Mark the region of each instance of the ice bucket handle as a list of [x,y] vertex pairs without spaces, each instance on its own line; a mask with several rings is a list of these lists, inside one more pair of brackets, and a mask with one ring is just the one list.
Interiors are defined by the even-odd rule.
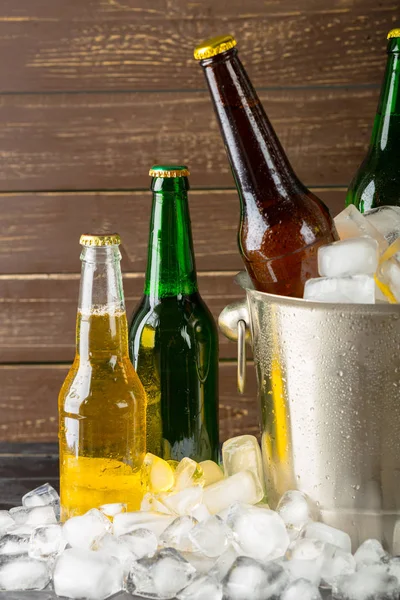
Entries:
[[237,383],[239,392],[243,395],[246,381],[246,341],[250,341],[251,337],[250,335],[249,318],[247,304],[247,300],[244,301],[233,303],[224,308],[219,317],[218,322],[221,332],[230,340],[238,342],[238,352]]

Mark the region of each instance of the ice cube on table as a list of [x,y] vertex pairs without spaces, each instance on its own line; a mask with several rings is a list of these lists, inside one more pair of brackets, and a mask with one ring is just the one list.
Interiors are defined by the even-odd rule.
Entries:
[[135,512],[121,513],[115,516],[113,523],[113,529],[114,535],[118,536],[126,534],[142,528],[153,531],[159,537],[172,521],[177,517],[160,513],[140,511],[141,512]]
[[341,303],[350,303],[371,304],[375,304],[375,282],[373,277],[368,275],[355,275],[350,277],[320,278],[313,278],[306,281],[303,298],[307,300],[320,302]]
[[368,539],[361,544],[355,553],[354,557],[356,564],[357,570],[366,566],[380,563],[382,559],[386,558],[388,555],[383,548],[381,543],[375,539]]
[[320,515],[318,510],[309,497],[305,494],[297,490],[290,490],[283,494],[278,504],[276,511],[285,523],[290,539],[293,540],[297,538],[301,530],[311,521],[318,520]]
[[221,584],[210,576],[202,575],[196,577],[189,585],[189,586],[180,592],[177,596],[178,600],[222,600],[223,596],[223,588]]
[[229,600],[275,600],[282,592],[286,587],[288,583],[288,576],[285,570],[281,566],[274,562],[262,563],[249,557],[239,556],[233,564],[223,581],[224,591]]
[[340,240],[341,240],[363,236],[368,236],[374,239],[378,242],[380,253],[384,252],[388,245],[384,237],[363,214],[362,215],[354,205],[350,205],[335,217],[334,221]]
[[345,575],[337,577],[334,582],[332,588],[332,600],[397,600],[400,589],[397,578],[386,573],[374,571],[367,567],[350,575]]
[[38,525],[51,524],[56,523],[57,519],[54,507],[51,505],[45,505],[30,508],[24,507],[15,507],[10,510],[10,514],[17,526],[25,525],[28,527],[34,527]]
[[255,436],[249,435],[243,435],[228,439],[222,446],[222,455],[225,475],[228,477],[244,471],[251,471],[254,477],[257,487],[257,495],[263,497],[265,493],[263,470],[261,452],[258,441]]
[[0,510],[0,537],[7,533],[9,530],[13,528],[16,524],[14,520],[7,510]]
[[58,509],[58,513],[59,515],[60,498],[57,492],[48,482],[42,485],[29,492],[22,497],[22,504],[24,507],[31,508],[42,506],[52,505]]
[[169,599],[173,598],[182,590],[187,587],[195,575],[195,568],[187,561],[176,550],[169,548],[160,550],[153,558],[144,558],[137,561],[132,564],[127,584],[127,591],[131,593],[159,599]]
[[72,548],[90,549],[104,537],[106,533],[111,531],[112,527],[111,523],[108,518],[103,515],[98,509],[92,509],[83,515],[70,518],[64,523],[63,530],[63,534],[65,539]]
[[229,507],[232,503],[239,502],[249,504],[255,504],[261,501],[264,494],[262,488],[252,472],[248,471],[243,471],[208,486],[204,488],[203,497],[203,502],[207,507],[211,514],[215,514],[220,512]]
[[321,577],[321,571],[322,565],[318,561],[312,560],[291,559],[289,560],[282,561],[281,565],[287,572],[291,581],[293,580],[304,579],[310,582],[317,587],[320,585]]
[[129,544],[125,543],[122,537],[118,538],[108,533],[96,544],[94,549],[117,559],[123,569],[124,576],[128,576],[132,562],[137,559],[137,558],[130,548]]
[[50,581],[50,573],[45,562],[39,561],[26,556],[8,556],[0,556],[0,590],[14,591],[41,590],[45,588]]
[[325,542],[317,539],[311,539],[304,537],[298,539],[289,546],[287,553],[288,559],[303,560],[309,560],[317,562],[321,565],[324,557]]
[[106,517],[113,518],[118,514],[127,512],[127,504],[125,503],[108,503],[110,504],[105,504],[100,506],[99,508],[100,512],[106,516]]
[[203,493],[203,489],[202,485],[193,485],[195,486],[188,487],[182,490],[170,493],[160,494],[160,499],[162,502],[169,510],[177,515],[182,516],[189,515],[202,501]]
[[400,207],[396,206],[383,206],[370,210],[364,213],[364,218],[384,236],[389,245],[393,243],[400,235]]
[[155,533],[149,529],[139,528],[131,532],[123,535],[119,539],[123,542],[128,545],[131,550],[134,554],[136,559],[144,558],[144,557],[148,558],[153,556],[157,550],[158,544],[158,539]]
[[199,464],[193,460],[188,457],[184,457],[179,463],[175,471],[175,481],[174,488],[176,491],[180,491],[198,484],[204,485],[204,480],[203,471]]
[[29,543],[29,556],[36,559],[45,560],[50,557],[55,557],[63,551],[67,543],[63,535],[62,526],[59,524],[51,524],[35,528],[31,535]]
[[323,277],[343,277],[361,274],[372,275],[376,272],[379,260],[379,247],[376,240],[368,237],[358,237],[332,243],[328,245],[322,246],[318,249],[318,268],[319,274]]
[[284,523],[280,516],[275,512],[267,509],[257,508],[239,504],[232,506],[225,522],[232,531],[233,538],[239,547],[238,553],[263,561],[266,561],[275,559],[284,555],[289,545],[290,540]]
[[100,551],[96,552],[79,548],[72,548],[64,551],[56,560],[53,577],[54,589],[57,595],[75,599],[98,600],[103,600],[122,590],[123,578],[123,569],[117,559]]
[[305,579],[298,579],[290,584],[286,589],[281,596],[280,600],[322,600],[322,597],[317,587]]
[[380,289],[390,302],[395,303],[400,302],[400,239],[397,239],[387,250],[382,256],[376,274],[376,280]]
[[14,555],[27,554],[29,550],[30,538],[30,534],[23,534],[19,535],[11,533],[7,534],[0,539],[0,555]]
[[224,474],[221,468],[218,464],[211,460],[207,460],[199,463],[199,465],[202,469],[203,472],[204,484],[205,487],[212,484],[217,482],[224,478]]
[[166,547],[172,547],[179,551],[186,552],[193,551],[193,544],[189,537],[190,532],[194,529],[198,522],[198,521],[192,517],[188,516],[183,516],[175,519],[165,530],[160,537],[160,544]]
[[196,570],[198,574],[213,574],[211,573],[216,563],[215,558],[211,559],[199,553],[195,552],[181,552],[181,554]]
[[336,546],[326,543],[324,551],[324,559],[322,564],[321,575],[322,581],[331,588],[337,576],[352,574],[356,569],[356,563],[352,554]]
[[323,542],[328,543],[343,549],[346,552],[351,552],[351,543],[350,536],[345,532],[322,523],[316,522],[312,522],[307,525],[302,532],[302,537],[308,538],[314,540],[319,540]]
[[221,518],[217,516],[212,516],[206,521],[198,524],[189,531],[189,538],[195,550],[211,558],[220,556],[226,551],[230,543],[229,534],[230,533],[228,528]]

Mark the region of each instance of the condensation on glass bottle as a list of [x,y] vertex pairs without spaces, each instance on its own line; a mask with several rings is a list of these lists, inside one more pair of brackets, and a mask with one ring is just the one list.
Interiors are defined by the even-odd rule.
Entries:
[[128,504],[128,510],[138,510],[143,496],[142,475],[142,465],[146,449],[146,395],[129,357],[127,320],[126,316],[120,263],[119,236],[115,235],[82,235],[80,241],[83,247],[81,256],[82,268],[76,334],[76,353],[74,361],[59,394],[60,497],[61,496],[62,519],[81,514],[92,508],[108,503],[123,502]]
[[275,294],[302,297],[305,281],[310,278],[318,276],[317,261],[317,251],[319,246],[333,242],[338,236],[332,219],[326,206],[299,181],[290,164],[244,68],[238,56],[235,39],[229,35],[206,40],[195,49],[194,55],[203,69],[211,96],[240,198],[241,210],[238,240],[241,256],[256,289]]
[[391,30],[388,35],[388,43],[387,50],[388,58],[377,111],[375,119],[370,144],[366,157],[356,173],[349,187],[346,199],[346,206],[353,204],[362,212],[385,205],[400,206],[400,65],[400,28]]
[[217,460],[219,449],[218,406],[218,333],[213,317],[198,292],[187,192],[189,187],[187,166],[157,165],[151,168],[153,198],[148,251],[148,258],[143,297],[132,318],[129,333],[129,344],[131,357],[148,396],[147,419],[147,450],[167,459],[179,460],[186,456],[198,461],[209,459]]

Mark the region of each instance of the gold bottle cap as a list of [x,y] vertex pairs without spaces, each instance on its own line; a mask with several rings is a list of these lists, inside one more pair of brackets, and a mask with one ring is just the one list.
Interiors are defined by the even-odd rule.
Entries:
[[80,244],[83,246],[95,246],[100,247],[116,245],[120,245],[121,241],[119,234],[83,234],[80,238]]
[[400,28],[395,28],[388,32],[387,39],[398,38],[400,38]]
[[206,59],[227,51],[237,45],[236,41],[232,35],[227,34],[222,36],[214,37],[206,40],[197,46],[194,51],[194,58],[197,60],[201,60]]
[[154,177],[165,178],[188,177],[190,174],[188,167],[184,165],[153,165],[149,171],[149,176]]

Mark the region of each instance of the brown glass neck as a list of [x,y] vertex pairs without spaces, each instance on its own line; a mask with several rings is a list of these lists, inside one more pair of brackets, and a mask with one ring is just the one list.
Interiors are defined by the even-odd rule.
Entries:
[[239,58],[235,48],[215,57],[201,61],[220,125],[236,183],[245,203],[250,201],[249,194],[263,200],[273,196],[276,202],[278,196],[285,197],[294,193],[294,188],[304,188],[295,175],[282,147]]

